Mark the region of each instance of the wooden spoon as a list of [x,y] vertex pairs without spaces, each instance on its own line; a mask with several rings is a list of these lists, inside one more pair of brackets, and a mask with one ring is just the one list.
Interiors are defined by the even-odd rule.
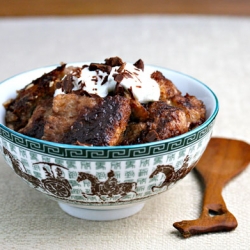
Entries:
[[187,238],[193,235],[212,232],[225,231],[230,231],[236,228],[238,224],[236,219],[233,214],[228,211],[221,193],[224,185],[241,172],[247,167],[250,161],[250,145],[242,141],[229,139],[217,138],[211,138],[207,148],[197,165],[196,169],[204,179],[205,189],[202,212],[199,218],[195,220],[187,220],[179,222],[175,222],[173,226],[180,231],[183,237]]

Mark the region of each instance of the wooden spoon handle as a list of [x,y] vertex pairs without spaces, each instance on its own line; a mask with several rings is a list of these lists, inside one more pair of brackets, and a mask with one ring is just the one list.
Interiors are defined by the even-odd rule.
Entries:
[[228,211],[222,195],[221,195],[224,185],[247,167],[250,161],[250,145],[242,141],[223,138],[211,138],[207,148],[200,160],[196,169],[202,177],[205,184],[205,189],[202,212],[199,219],[194,220],[177,222],[172,225],[179,230],[184,237],[189,237],[192,235],[210,232],[225,231],[229,231],[235,229],[237,226],[237,219]]
[[213,196],[211,196],[211,189],[206,189],[204,195],[203,207],[202,212],[199,218],[195,220],[185,220],[180,222],[176,222],[172,225],[186,238],[193,235],[211,232],[226,231],[230,231],[236,228],[238,224],[236,218],[228,210],[221,194],[220,188],[216,187],[213,191]]

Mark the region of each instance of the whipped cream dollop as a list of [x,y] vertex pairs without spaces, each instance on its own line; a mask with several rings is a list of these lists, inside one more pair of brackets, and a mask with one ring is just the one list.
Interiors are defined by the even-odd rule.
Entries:
[[[133,98],[137,100],[141,103],[147,103],[153,101],[158,101],[160,97],[160,89],[159,85],[155,80],[151,78],[152,70],[144,69],[144,64],[141,68],[129,63],[123,63],[118,66],[113,66],[106,65],[102,67],[102,64],[94,64],[95,66],[91,64],[83,66],[79,76],[79,71],[77,76],[73,74],[71,77],[71,82],[73,86],[72,91],[76,91],[81,89],[89,93],[98,95],[101,97],[106,97],[110,92],[114,91],[117,87],[121,87],[131,94]],[[55,95],[62,94],[65,92],[62,88],[56,89]]]

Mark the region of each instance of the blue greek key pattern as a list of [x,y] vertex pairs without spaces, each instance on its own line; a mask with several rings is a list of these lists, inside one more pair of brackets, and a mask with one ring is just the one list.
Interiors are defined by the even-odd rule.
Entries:
[[42,154],[48,154],[52,156],[61,157],[68,159],[92,159],[96,160],[101,159],[117,159],[138,158],[150,156],[154,155],[155,156],[164,154],[164,153],[178,150],[180,148],[190,145],[204,137],[211,132],[214,124],[214,119],[212,122],[200,130],[186,137],[179,139],[174,140],[170,142],[161,142],[150,145],[138,147],[134,147],[130,148],[128,146],[117,148],[108,147],[103,149],[100,149],[88,147],[70,148],[53,146],[42,142],[33,141],[32,139],[27,139],[23,137],[10,132],[4,127],[0,127],[0,136],[4,139],[18,146],[29,149],[31,151],[38,152]]

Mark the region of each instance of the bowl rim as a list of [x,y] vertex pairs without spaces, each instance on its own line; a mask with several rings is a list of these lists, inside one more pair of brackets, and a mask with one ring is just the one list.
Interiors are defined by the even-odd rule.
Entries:
[[[204,123],[193,129],[183,134],[173,137],[162,140],[140,144],[130,145],[106,146],[83,146],[68,144],[57,143],[39,139],[24,135],[13,130],[4,125],[5,124],[0,123],[0,127],[10,133],[22,138],[42,144],[49,146],[56,147],[64,149],[76,149],[83,150],[88,149],[95,150],[105,150],[134,149],[151,146],[155,146],[159,144],[170,143],[176,140],[180,140],[184,138],[192,135],[208,126],[216,117],[219,111],[219,102],[217,97],[210,87],[209,87],[204,83],[196,78],[182,72],[168,68],[163,67],[150,64],[145,64],[146,67],[156,68],[160,70],[168,71],[185,77],[197,82],[201,85],[208,90],[214,99],[215,103],[215,107],[212,113]],[[36,68],[19,73],[7,78],[0,82],[2,84],[7,81],[11,80],[11,79],[19,76],[24,75],[33,71],[45,69],[52,69],[59,66],[59,64],[53,64],[55,65],[50,65]],[[71,62],[66,64],[70,66],[89,63],[91,62]]]

